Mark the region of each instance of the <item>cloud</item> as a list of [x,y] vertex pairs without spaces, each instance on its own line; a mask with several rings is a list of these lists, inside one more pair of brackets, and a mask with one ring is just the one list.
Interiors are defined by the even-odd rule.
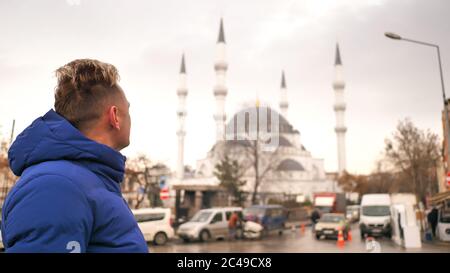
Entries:
[[66,0],[66,3],[70,6],[79,6],[81,4],[81,0]]

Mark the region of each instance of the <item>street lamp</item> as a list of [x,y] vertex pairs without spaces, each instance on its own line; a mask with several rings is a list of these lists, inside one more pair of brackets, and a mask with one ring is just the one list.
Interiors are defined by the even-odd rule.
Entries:
[[[389,32],[385,32],[385,36],[391,39],[397,40],[401,40],[419,44],[436,48],[437,50],[438,59],[440,75],[442,91],[443,100],[444,104],[446,121],[447,133],[447,160],[446,160],[448,163],[448,158],[450,155],[450,136],[449,115],[447,105],[443,76],[442,66],[441,62],[440,51],[439,46],[434,44],[404,38],[397,34]],[[448,166],[446,166],[447,168],[447,172],[448,170]]]

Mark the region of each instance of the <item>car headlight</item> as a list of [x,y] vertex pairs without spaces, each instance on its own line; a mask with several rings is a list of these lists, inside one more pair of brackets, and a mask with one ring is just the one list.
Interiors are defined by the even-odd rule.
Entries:
[[196,232],[197,228],[195,227],[185,227],[187,228],[180,229],[180,232],[184,233],[193,234]]
[[185,227],[180,227],[178,231],[181,232],[189,232],[191,228]]

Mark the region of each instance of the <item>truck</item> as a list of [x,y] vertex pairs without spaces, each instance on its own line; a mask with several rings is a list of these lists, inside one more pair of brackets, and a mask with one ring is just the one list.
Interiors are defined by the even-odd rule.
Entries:
[[313,205],[315,209],[319,210],[320,214],[329,213],[345,213],[346,211],[346,200],[345,195],[344,193],[328,192],[317,192],[319,193],[314,193]]

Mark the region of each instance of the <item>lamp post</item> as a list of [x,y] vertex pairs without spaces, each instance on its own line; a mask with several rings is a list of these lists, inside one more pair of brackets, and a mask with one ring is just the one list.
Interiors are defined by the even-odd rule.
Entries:
[[436,48],[437,52],[439,67],[441,83],[442,93],[445,112],[445,119],[447,131],[446,140],[447,147],[446,170],[446,174],[448,171],[448,158],[450,155],[450,135],[449,116],[445,91],[443,75],[441,60],[440,53],[440,49],[438,45],[433,44],[414,40],[410,39],[404,38],[397,34],[389,32],[385,32],[385,36],[391,39],[397,40],[401,40],[414,43],[432,47]]

